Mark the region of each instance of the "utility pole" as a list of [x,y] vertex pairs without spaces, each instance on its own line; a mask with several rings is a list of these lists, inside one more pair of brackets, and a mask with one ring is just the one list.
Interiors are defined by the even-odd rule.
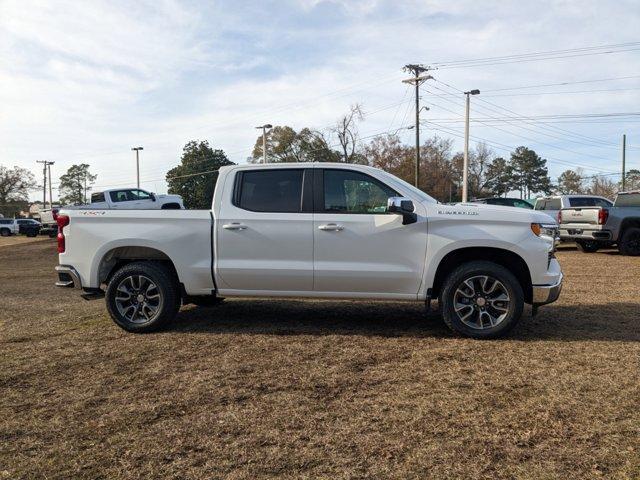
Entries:
[[[85,172],[84,181],[84,204],[87,204],[87,176]],[[139,187],[139,183],[138,181],[138,185]]]
[[622,141],[622,180],[621,184],[622,188],[622,191],[625,191],[626,178],[626,134],[623,134]]
[[462,202],[464,203],[468,201],[468,174],[469,164],[468,160],[469,150],[469,126],[470,104],[470,96],[480,94],[479,90],[475,89],[464,93],[466,97],[465,126],[464,144],[463,165],[463,179]]
[[[131,150],[136,152],[136,156],[137,180],[137,188],[140,188],[140,183],[139,162],[139,151],[144,149],[140,145],[139,147],[135,147],[131,148]],[[86,196],[86,186],[85,188],[85,198]],[[86,183],[86,177],[85,179],[85,185]],[[86,202],[86,197],[85,200]]]
[[257,129],[262,129],[263,151],[263,164],[267,164],[267,158],[266,137],[266,133],[267,129],[271,129],[273,125],[269,124],[263,124],[265,125],[254,127]]
[[56,162],[51,162],[46,160],[44,161],[36,161],[36,163],[42,163],[43,165],[43,209],[46,208],[46,201],[47,179],[47,171],[49,166],[55,163]]
[[415,177],[414,182],[416,187],[419,188],[420,153],[420,132],[419,115],[420,111],[419,100],[419,87],[424,81],[434,78],[430,75],[420,75],[429,71],[431,67],[427,67],[417,64],[408,64],[403,67],[404,72],[405,71],[413,73],[413,78],[402,80],[403,83],[411,84],[415,86],[415,140],[416,144],[415,167]]
[[52,200],[53,202],[52,189],[51,170],[51,165],[52,165],[56,162],[49,162],[47,166],[48,168],[49,191],[50,209],[53,209],[53,205]]

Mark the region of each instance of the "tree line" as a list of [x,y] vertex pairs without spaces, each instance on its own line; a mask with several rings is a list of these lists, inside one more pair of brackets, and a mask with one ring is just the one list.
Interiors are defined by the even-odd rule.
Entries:
[[[403,143],[398,133],[386,133],[363,139],[358,131],[364,115],[360,105],[354,105],[329,128],[323,131],[307,127],[297,129],[286,125],[274,126],[266,133],[266,155],[269,162],[329,162],[362,164],[380,168],[410,183],[414,184],[415,146]],[[608,176],[586,176],[581,169],[565,170],[554,184],[548,174],[547,161],[530,148],[519,145],[507,158],[498,155],[484,143],[478,143],[469,153],[469,199],[505,195],[515,192],[521,199],[550,193],[569,194],[589,193],[611,198],[621,186]],[[169,193],[182,195],[186,208],[205,209],[210,207],[219,167],[233,164],[222,150],[211,147],[207,141],[193,140],[185,145],[178,165],[167,172],[166,177]],[[462,187],[463,153],[454,151],[453,140],[433,135],[422,142],[420,147],[421,167],[419,188],[443,203],[461,200]],[[0,213],[11,217],[28,206],[29,192],[39,187],[30,170],[19,167],[9,168],[0,165]],[[91,173],[89,164],[77,164],[70,167],[60,178],[58,188],[60,205],[85,203],[97,176]],[[263,137],[258,135],[248,162],[259,163],[263,160]],[[640,170],[629,170],[626,177],[626,189],[640,189]]]

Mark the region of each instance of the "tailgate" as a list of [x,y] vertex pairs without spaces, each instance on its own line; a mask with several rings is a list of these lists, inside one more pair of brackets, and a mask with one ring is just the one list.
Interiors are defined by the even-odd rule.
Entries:
[[599,213],[602,207],[576,207],[572,208],[561,209],[561,222],[560,224],[561,228],[584,227],[592,226],[591,227],[599,226]]

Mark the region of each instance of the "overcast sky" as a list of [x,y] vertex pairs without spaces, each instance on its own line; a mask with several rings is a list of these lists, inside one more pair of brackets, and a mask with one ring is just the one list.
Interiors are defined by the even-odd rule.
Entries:
[[[40,176],[35,160],[54,160],[54,182],[73,163],[87,162],[98,176],[96,188],[135,184],[135,161],[131,146],[143,145],[141,175],[143,188],[163,192],[165,172],[177,164],[183,144],[192,139],[208,140],[214,148],[222,148],[233,162],[246,162],[258,133],[253,127],[265,123],[326,129],[355,102],[362,105],[366,115],[359,132],[364,137],[405,127],[413,121],[412,102],[401,68],[406,63],[436,64],[450,61],[639,42],[640,9],[637,1],[480,2],[476,1],[164,1],[0,1],[0,165],[28,167]],[[614,48],[626,51],[466,68],[441,68],[430,73],[437,79],[424,85],[421,101],[431,109],[422,116],[439,124],[426,125],[423,135],[438,134],[455,140],[456,149],[461,149],[463,101],[457,90],[480,89],[483,93],[472,101],[472,118],[485,119],[485,123],[472,123],[472,136],[491,141],[496,153],[507,156],[510,146],[527,145],[546,158],[553,178],[570,166],[583,165],[586,173],[609,172],[619,169],[621,134],[627,132],[629,166],[640,167],[640,117],[610,117],[544,124],[520,122],[486,124],[488,117],[621,113],[640,112],[640,45]],[[504,91],[509,88],[583,81],[587,82]],[[399,130],[405,142],[413,142],[413,131]]]

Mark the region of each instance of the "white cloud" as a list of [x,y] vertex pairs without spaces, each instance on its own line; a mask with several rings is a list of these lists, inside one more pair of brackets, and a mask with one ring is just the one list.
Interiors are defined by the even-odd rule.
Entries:
[[[233,161],[241,161],[249,154],[256,136],[254,125],[265,122],[322,128],[330,125],[354,102],[362,103],[367,112],[389,107],[367,117],[361,128],[363,134],[398,128],[409,104],[388,107],[402,101],[406,90],[401,69],[405,63],[455,60],[633,41],[633,30],[620,26],[638,24],[640,14],[632,2],[453,2],[441,0],[397,2],[385,1],[314,1],[264,3],[202,2],[51,2],[6,0],[0,4],[0,101],[3,107],[0,122],[0,163],[35,168],[35,159],[54,159],[59,173],[73,163],[86,160],[99,175],[99,185],[133,180],[131,145],[144,144],[142,178],[158,179],[176,162],[182,145],[191,138],[206,138],[227,151]],[[460,88],[480,88],[483,92],[499,88],[640,74],[638,51],[618,54],[464,69],[443,69],[433,73],[439,80]],[[640,90],[563,95],[480,98],[524,114],[638,111]],[[515,134],[477,125],[472,133],[508,145],[529,144],[545,156],[611,169],[619,156],[615,149],[597,149],[544,136],[540,130],[529,132],[514,125],[502,126]],[[425,118],[444,118],[462,114],[461,98],[432,96],[449,89],[438,83],[429,85],[423,99],[431,108]],[[592,137],[616,143],[622,128],[616,124],[561,125]],[[571,90],[603,88],[640,87],[639,79],[564,88]],[[472,110],[475,115],[500,115],[476,98]],[[550,163],[556,176],[564,166]],[[591,156],[603,154],[600,162]]]

